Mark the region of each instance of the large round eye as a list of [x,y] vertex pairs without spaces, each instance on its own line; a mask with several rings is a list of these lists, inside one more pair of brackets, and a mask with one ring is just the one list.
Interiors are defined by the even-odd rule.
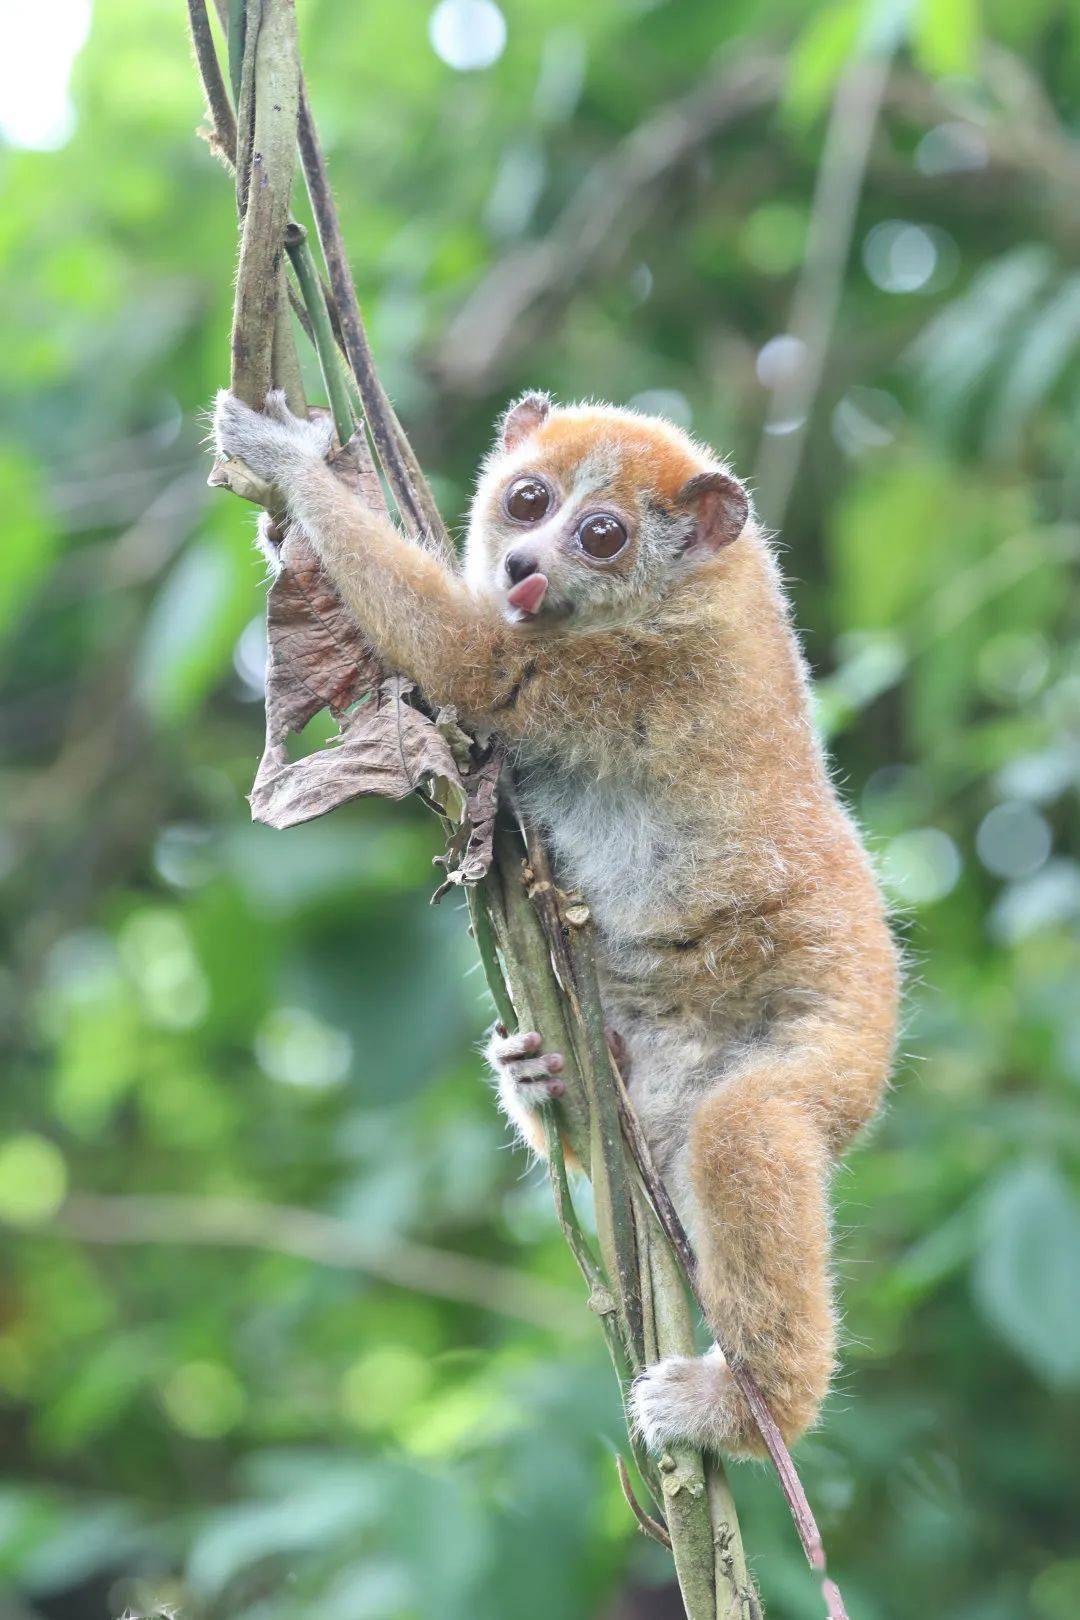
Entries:
[[597,559],[608,560],[618,554],[626,544],[628,537],[626,528],[620,520],[609,514],[598,514],[585,519],[577,531],[578,542],[587,554]]
[[551,494],[547,486],[535,477],[521,477],[511,484],[504,497],[504,506],[508,515],[519,522],[530,523],[536,522],[546,514],[551,504]]

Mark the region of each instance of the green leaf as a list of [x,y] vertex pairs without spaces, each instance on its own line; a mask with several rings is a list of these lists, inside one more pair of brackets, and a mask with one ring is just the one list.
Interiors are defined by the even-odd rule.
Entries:
[[250,549],[219,534],[190,545],[168,576],[150,611],[137,657],[136,684],[139,696],[157,719],[174,723],[195,712],[229,666],[229,655],[241,631],[259,609],[259,568]]
[[941,461],[917,454],[899,452],[885,461],[868,465],[860,477],[853,479],[833,509],[828,539],[834,571],[832,584],[838,621],[859,631],[874,630],[894,636],[907,617],[921,608],[941,566],[937,534],[961,494],[951,469]]
[[116,1569],[118,1561],[134,1557],[139,1539],[138,1523],[133,1509],[125,1503],[91,1498],[83,1505],[62,1506],[57,1510],[55,1524],[28,1547],[19,1563],[18,1573],[21,1586],[30,1593],[46,1595],[69,1589],[103,1572]]
[[0,634],[5,633],[36,583],[52,567],[57,540],[56,526],[46,521],[32,465],[10,450],[4,450],[0,455],[0,506],[4,519],[3,544],[3,567],[0,571]]
[[159,1352],[159,1330],[155,1327],[142,1327],[111,1337],[90,1350],[52,1401],[43,1410],[40,1425],[41,1436],[50,1449],[62,1455],[75,1450],[87,1440],[109,1430],[117,1431],[125,1420],[130,1403],[147,1382]]
[[1075,357],[1080,341],[1080,275],[1071,275],[1035,314],[1005,372],[988,424],[989,445],[999,455],[1014,448],[1023,424],[1050,392]]
[[969,411],[972,395],[1015,340],[1015,336],[1042,295],[1055,269],[1053,255],[1041,244],[1024,245],[983,266],[966,290],[926,326],[909,352],[926,401],[928,418],[946,425]]
[[823,111],[858,40],[864,10],[861,0],[833,0],[833,4],[817,10],[792,50],[784,99],[784,109],[796,122],[809,123]]
[[880,1297],[908,1309],[934,1292],[947,1279],[968,1265],[975,1245],[981,1212],[977,1201],[971,1200],[941,1224],[936,1226],[905,1252],[880,1285],[878,1291]]
[[1048,1385],[1059,1386],[1080,1383],[1080,1204],[1055,1168],[1034,1161],[1007,1171],[993,1187],[986,1211],[982,1246],[973,1270],[974,1295],[985,1316],[1002,1338]]
[[934,75],[971,75],[975,69],[980,38],[980,13],[979,0],[921,0],[914,20],[912,44],[917,63],[927,72]]
[[189,1581],[199,1593],[214,1594],[221,1591],[242,1571],[281,1554],[294,1558],[305,1551],[323,1548],[342,1536],[353,1537],[377,1519],[381,1507],[378,1481],[369,1469],[345,1461],[336,1465],[328,1459],[320,1478],[308,1480],[286,1495],[274,1500],[232,1504],[209,1516],[192,1549],[188,1569]]

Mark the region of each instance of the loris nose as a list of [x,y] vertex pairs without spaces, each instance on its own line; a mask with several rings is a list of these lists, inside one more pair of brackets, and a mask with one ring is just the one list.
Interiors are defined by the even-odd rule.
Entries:
[[504,560],[504,565],[511,584],[515,585],[529,576],[539,572],[540,565],[536,556],[524,549],[519,549],[508,552]]

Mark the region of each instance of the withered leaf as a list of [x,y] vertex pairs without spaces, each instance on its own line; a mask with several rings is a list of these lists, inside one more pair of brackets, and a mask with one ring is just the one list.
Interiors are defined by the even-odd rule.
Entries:
[[467,881],[476,881],[485,874],[491,865],[493,857],[493,843],[498,802],[498,784],[503,761],[500,755],[495,751],[466,776],[467,814],[468,839],[461,865],[461,875]]
[[[366,793],[397,799],[419,789],[452,823],[447,865],[449,881],[477,881],[490,865],[499,760],[490,754],[479,761],[461,748],[468,740],[458,728],[453,748],[447,732],[408,699],[413,690],[409,682],[383,671],[302,532],[289,529],[275,559],[277,570],[267,603],[268,656],[265,747],[250,797],[253,818],[279,830],[312,820]],[[288,758],[287,740],[326,707],[340,726],[340,735],[319,751],[293,762]],[[370,460],[357,455],[355,441],[334,459],[338,471],[371,505],[383,499]]]

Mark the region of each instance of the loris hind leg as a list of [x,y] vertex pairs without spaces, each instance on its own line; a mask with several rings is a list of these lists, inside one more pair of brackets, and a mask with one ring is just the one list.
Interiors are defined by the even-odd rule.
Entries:
[[[702,1300],[719,1345],[751,1369],[786,1440],[793,1441],[812,1423],[827,1391],[834,1364],[836,1333],[829,1278],[828,1155],[825,1141],[810,1115],[794,1099],[768,1091],[769,1076],[746,1075],[711,1092],[698,1106],[691,1128],[690,1173],[695,1209],[694,1238]],[[680,1440],[725,1453],[761,1455],[760,1434],[719,1349],[702,1358],[671,1358],[647,1370],[633,1387],[633,1416],[646,1443],[656,1450]]]
[[[782,1434],[791,1443],[813,1422],[826,1393],[834,1366],[836,1331],[829,1276],[828,1151],[819,1129],[798,1101],[767,1091],[768,1076],[747,1075],[716,1089],[699,1104],[690,1129],[690,1174],[695,1208],[694,1239],[702,1301],[719,1346],[753,1371]],[[649,1369],[635,1383],[632,1400],[635,1422],[647,1444],[655,1450],[678,1441],[729,1454],[761,1455],[762,1440],[747,1405],[733,1382],[724,1355],[716,1349],[704,1358],[670,1358]]]

